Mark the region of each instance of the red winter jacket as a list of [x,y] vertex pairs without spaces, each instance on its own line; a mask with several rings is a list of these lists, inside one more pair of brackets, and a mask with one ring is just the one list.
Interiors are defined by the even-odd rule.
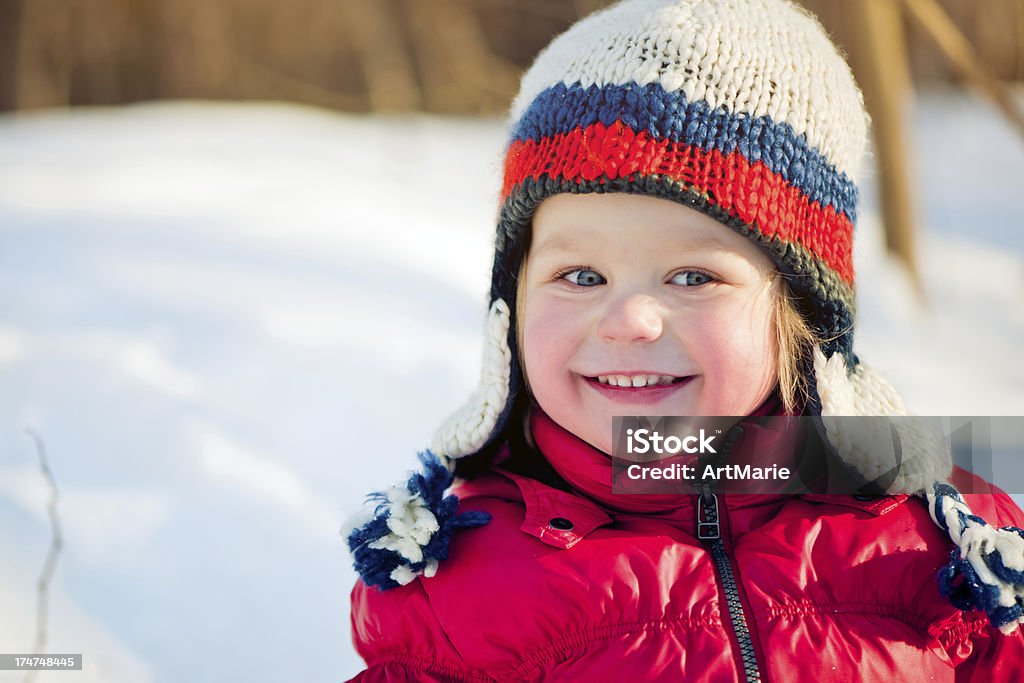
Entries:
[[[384,592],[359,581],[352,592],[353,640],[368,667],[355,681],[803,681],[848,683],[852,681],[1024,681],[1024,635],[1003,636],[980,612],[962,613],[940,595],[935,573],[949,560],[952,544],[930,519],[922,499],[900,494],[865,501],[852,496],[719,494],[720,542],[698,539],[696,511],[699,495],[611,495],[608,458],[535,410],[530,422],[537,447],[572,488],[569,492],[498,468],[458,487],[460,510],[485,510],[494,517],[486,526],[457,532],[436,576]],[[964,494],[967,503],[991,524],[1024,526],[1024,514],[1005,493],[993,487],[993,494]]]

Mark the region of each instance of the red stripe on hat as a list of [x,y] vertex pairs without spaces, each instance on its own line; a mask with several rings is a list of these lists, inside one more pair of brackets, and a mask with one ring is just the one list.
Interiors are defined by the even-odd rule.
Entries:
[[685,190],[697,191],[711,203],[724,209],[747,224],[756,226],[763,235],[799,244],[823,261],[845,281],[852,284],[854,277],[852,254],[853,223],[831,206],[823,207],[816,201],[812,203],[802,191],[788,183],[761,162],[750,163],[738,150],[729,154],[651,137],[646,131],[636,133],[619,120],[609,127],[599,123],[542,139],[515,141],[510,145],[505,161],[502,201],[506,200],[517,185],[528,179],[538,180],[542,175],[576,182],[609,180],[631,176],[664,176],[683,184]]

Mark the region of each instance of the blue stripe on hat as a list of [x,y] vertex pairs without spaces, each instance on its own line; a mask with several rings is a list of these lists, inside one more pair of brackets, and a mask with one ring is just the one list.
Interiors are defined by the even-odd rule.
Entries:
[[836,170],[820,152],[810,147],[805,136],[796,134],[789,124],[776,122],[767,116],[753,117],[746,113],[733,114],[720,107],[713,110],[703,101],[688,102],[683,91],[667,92],[659,83],[591,86],[584,89],[578,82],[570,86],[559,83],[542,92],[535,98],[512,131],[511,140],[538,140],[599,122],[609,127],[618,119],[635,131],[645,130],[656,139],[665,139],[727,154],[737,150],[752,163],[760,161],[790,184],[799,189],[813,202],[832,207],[856,223],[857,186],[845,174]]

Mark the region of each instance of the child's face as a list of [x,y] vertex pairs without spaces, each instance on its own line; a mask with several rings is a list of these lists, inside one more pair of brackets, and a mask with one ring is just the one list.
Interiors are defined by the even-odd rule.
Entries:
[[[774,326],[774,266],[753,242],[697,211],[671,201],[646,196],[612,193],[608,194],[559,194],[543,201],[535,215],[522,295],[526,296],[521,318],[524,363],[532,393],[543,410],[562,426],[606,453],[611,453],[613,415],[748,415],[766,399],[777,383],[777,344]],[[629,387],[614,386],[624,375],[629,381]],[[635,386],[652,381],[649,375],[657,375],[656,386]]]

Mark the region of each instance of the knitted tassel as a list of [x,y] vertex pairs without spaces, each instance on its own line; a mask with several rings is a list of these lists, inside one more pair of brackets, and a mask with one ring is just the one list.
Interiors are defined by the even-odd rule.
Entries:
[[368,501],[376,501],[377,505],[370,511],[349,521],[342,530],[354,559],[354,567],[365,583],[385,590],[409,583],[418,576],[432,577],[435,573],[440,560],[447,559],[450,540],[455,529],[481,526],[490,520],[491,514],[477,511],[455,514],[459,503],[457,495],[443,495],[453,482],[453,474],[437,456],[428,450],[417,454],[423,465],[423,471],[413,473],[404,487],[396,486],[385,492],[376,492],[368,495]]
[[952,551],[949,563],[940,570],[938,577],[942,593],[961,610],[980,609],[986,613],[990,622],[1006,635],[1012,634],[1024,620],[1024,530],[1014,527],[995,528],[971,511],[956,488],[950,485],[936,482],[925,496],[933,521],[947,532],[957,547]]

